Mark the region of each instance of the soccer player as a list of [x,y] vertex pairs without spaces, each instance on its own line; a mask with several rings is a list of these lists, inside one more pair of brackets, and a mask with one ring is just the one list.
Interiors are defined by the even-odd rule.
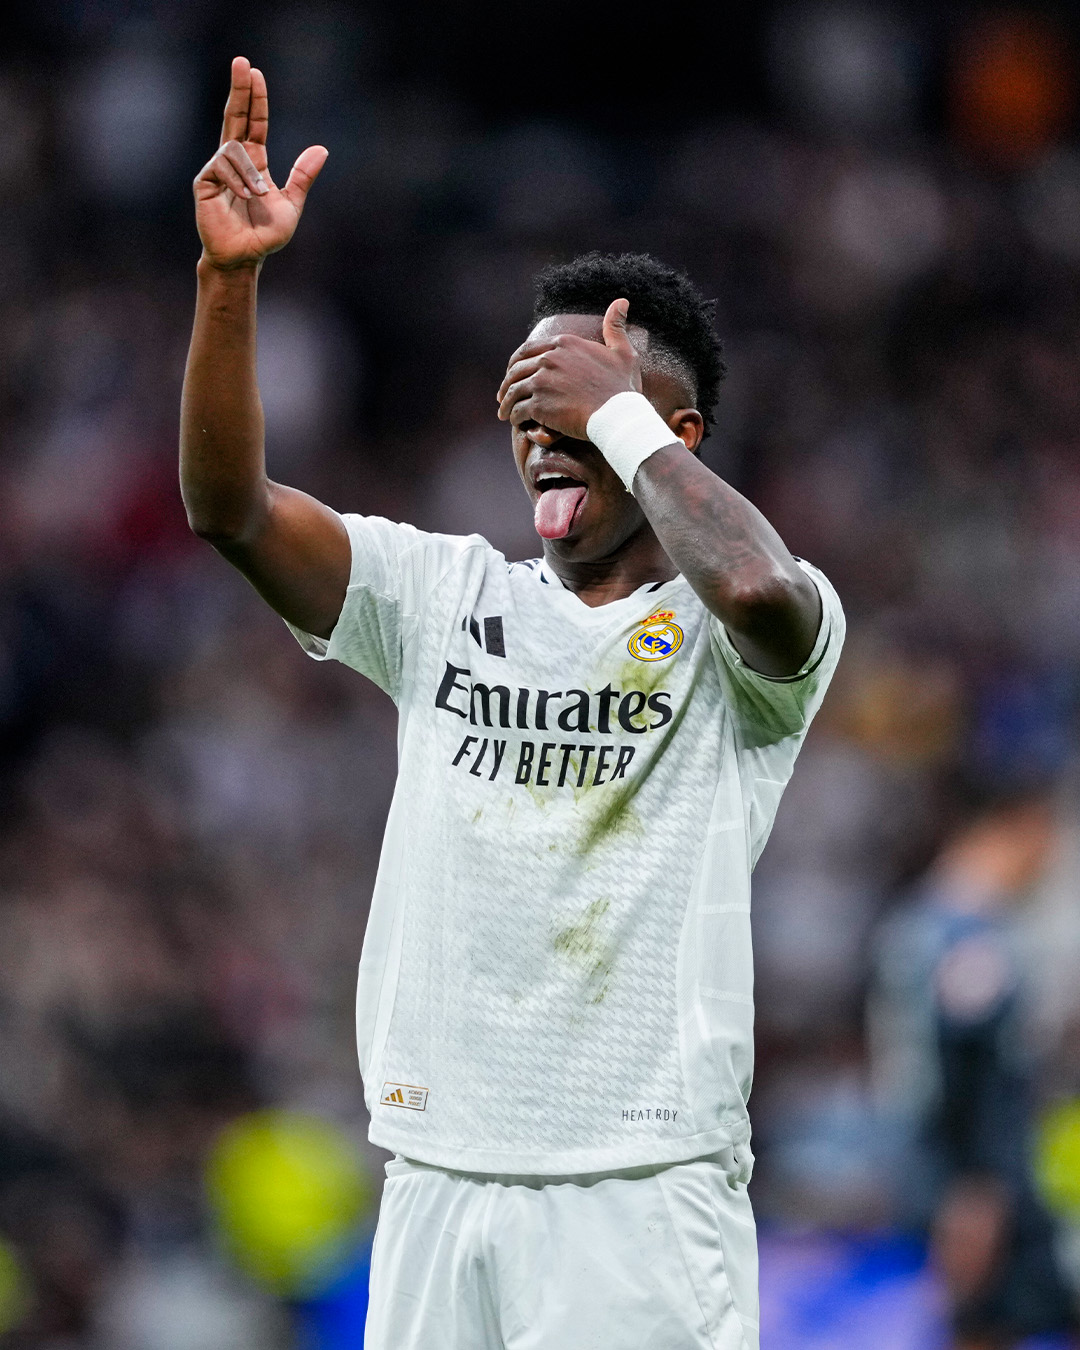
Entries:
[[[543,544],[541,559],[510,563],[481,537],[425,534],[406,524],[337,512],[266,477],[255,356],[256,281],[264,257],[288,243],[327,151],[309,147],[279,189],[266,170],[267,93],[263,74],[236,59],[220,148],[194,181],[203,252],[182,412],[182,488],[191,526],[245,574],[316,659],[340,659],[378,684],[399,706],[399,769],[360,966],[356,1027],[374,1141],[392,1151],[374,1254],[367,1344],[374,1350],[692,1350],[742,1350],[757,1345],[756,1243],[748,1195],[752,1042],[750,879],[805,732],[837,662],[845,626],[836,594],[820,572],[794,558],[761,514],[697,458],[723,369],[709,307],[686,278],[646,256],[588,256],[541,274],[533,330],[511,358],[496,402]],[[417,389],[417,435],[425,435],[423,389]]]

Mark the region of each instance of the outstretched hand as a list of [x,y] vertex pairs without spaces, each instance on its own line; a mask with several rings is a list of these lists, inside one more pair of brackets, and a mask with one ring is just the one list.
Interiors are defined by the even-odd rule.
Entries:
[[258,264],[265,256],[284,247],[294,233],[310,187],[326,162],[328,151],[322,146],[310,146],[299,155],[283,188],[278,188],[268,172],[266,148],[268,101],[265,77],[246,58],[238,57],[232,61],[230,92],[223,120],[220,148],[195,178],[196,220],[206,260],[216,267],[226,269]]
[[593,413],[617,393],[642,390],[640,360],[627,332],[628,300],[616,298],[603,316],[603,344],[571,333],[524,343],[512,356],[498,393],[499,417],[517,426],[530,420],[576,440],[587,440],[586,424]]

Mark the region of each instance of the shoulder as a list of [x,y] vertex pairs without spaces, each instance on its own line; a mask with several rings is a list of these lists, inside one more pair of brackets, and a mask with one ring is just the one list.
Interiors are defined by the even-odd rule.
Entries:
[[455,557],[471,551],[481,551],[496,555],[496,550],[480,534],[454,535],[426,531],[406,522],[398,522],[384,517],[354,513],[343,513],[341,517],[352,542],[364,546],[376,544],[396,553],[400,554],[416,549],[423,549]]
[[503,564],[503,557],[479,534],[460,536],[424,531],[410,524],[376,516],[345,513],[342,517],[349,537],[352,554],[350,585],[365,586],[378,574],[373,565],[392,570],[404,579],[411,575],[423,578],[428,586],[435,584],[439,578],[459,563],[472,563],[487,566]]

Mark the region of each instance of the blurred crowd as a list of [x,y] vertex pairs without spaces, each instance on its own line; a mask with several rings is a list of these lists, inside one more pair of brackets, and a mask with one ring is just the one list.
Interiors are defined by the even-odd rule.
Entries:
[[[873,6],[777,9],[761,38],[772,103],[726,108],[693,103],[655,128],[569,117],[526,98],[497,115],[392,53],[379,7],[277,5],[236,33],[218,33],[206,7],[53,3],[35,7],[0,65],[0,1325],[12,1350],[238,1350],[294,1343],[280,1304],[216,1255],[203,1177],[208,1151],[224,1125],[257,1107],[284,1106],[336,1122],[362,1152],[366,1121],[352,1039],[352,989],[395,761],[393,706],[347,670],[313,665],[240,578],[187,531],[175,475],[177,409],[197,254],[188,183],[212,150],[234,47],[268,72],[272,173],[314,141],[332,150],[294,243],[263,271],[259,355],[272,474],[334,505],[455,533],[477,530],[514,558],[540,552],[493,400],[507,355],[526,333],[536,267],[590,248],[649,251],[686,269],[716,304],[730,369],[705,459],[765,510],[794,551],[826,570],[849,613],[849,648],[791,785],[755,880],[758,1034],[756,1205],[765,1230],[928,1232],[961,1345],[1068,1323],[1069,1282],[1080,1288],[1079,1231],[1036,1188],[1039,1113],[1080,1095],[1080,790],[1076,748],[1080,689],[1080,168],[1075,101],[1075,35],[1035,11],[1003,18],[972,9],[945,34]],[[994,1278],[1018,1232],[1038,1269],[1018,1295]]]

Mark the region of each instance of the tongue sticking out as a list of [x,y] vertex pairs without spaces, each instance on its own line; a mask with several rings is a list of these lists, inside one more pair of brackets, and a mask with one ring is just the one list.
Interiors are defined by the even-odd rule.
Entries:
[[535,529],[540,536],[547,539],[563,538],[569,532],[575,513],[587,490],[584,485],[560,488],[551,488],[541,493],[536,503],[534,519]]

